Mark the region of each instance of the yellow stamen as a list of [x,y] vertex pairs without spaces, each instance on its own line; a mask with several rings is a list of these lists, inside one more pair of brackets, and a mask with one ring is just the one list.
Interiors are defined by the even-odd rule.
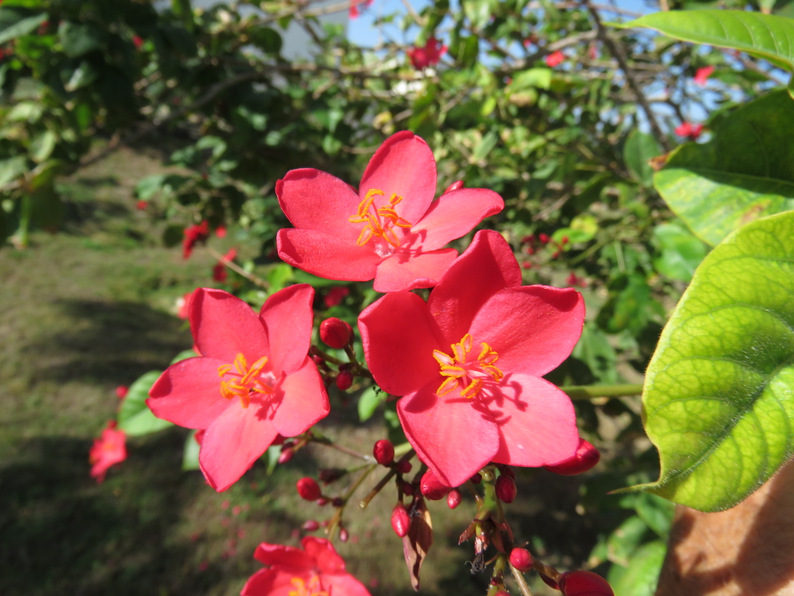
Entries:
[[481,350],[475,361],[467,361],[473,345],[472,335],[466,333],[460,342],[451,345],[452,356],[438,350],[433,350],[433,355],[440,366],[440,376],[446,377],[437,390],[436,395],[442,396],[452,391],[457,387],[461,387],[461,396],[468,399],[479,395],[486,381],[500,382],[505,374],[493,364],[498,360],[498,354],[486,343],[481,343]]
[[396,226],[402,228],[410,228],[413,224],[398,215],[394,207],[402,201],[403,197],[393,193],[387,204],[378,208],[375,204],[375,198],[385,195],[384,191],[377,189],[370,189],[358,206],[356,215],[349,218],[350,223],[365,223],[366,225],[361,231],[357,240],[357,245],[362,246],[374,238],[381,238],[395,248],[400,246],[400,240],[392,227]]
[[262,377],[263,370],[268,360],[266,356],[259,359],[249,367],[246,358],[242,353],[238,353],[233,364],[222,365],[218,367],[219,378],[232,377],[228,380],[220,380],[220,391],[222,396],[227,399],[239,398],[243,407],[248,407],[252,393],[261,393],[268,394],[272,393],[272,389]]
[[288,596],[330,596],[330,591],[319,590],[320,586],[319,578],[317,576],[313,576],[307,584],[302,578],[296,577],[292,578],[290,582],[296,589],[288,591]]

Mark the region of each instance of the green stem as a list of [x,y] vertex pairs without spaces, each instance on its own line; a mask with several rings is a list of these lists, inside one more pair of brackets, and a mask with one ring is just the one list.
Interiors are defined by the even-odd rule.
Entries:
[[643,384],[622,384],[620,385],[601,385],[579,386],[567,386],[559,387],[573,400],[587,400],[602,397],[617,397],[638,395],[642,394]]

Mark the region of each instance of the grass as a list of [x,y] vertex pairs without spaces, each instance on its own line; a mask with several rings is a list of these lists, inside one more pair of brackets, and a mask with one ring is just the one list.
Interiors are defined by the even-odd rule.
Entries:
[[[206,486],[199,472],[181,472],[181,457],[186,431],[174,429],[128,442],[129,458],[99,485],[89,477],[88,452],[93,440],[117,410],[116,386],[129,384],[146,371],[164,368],[174,355],[192,345],[185,324],[174,316],[174,301],[192,287],[208,283],[212,259],[200,249],[186,262],[178,249],[163,249],[147,215],[135,210],[132,189],[137,180],[157,169],[159,156],[146,151],[123,149],[65,183],[68,220],[60,234],[33,233],[31,248],[22,252],[6,247],[0,250],[0,397],[3,408],[0,430],[0,594],[29,595],[238,594],[245,580],[260,567],[251,557],[260,541],[297,544],[298,529],[307,518],[328,519],[332,511],[299,501],[293,485],[300,476],[316,472],[316,466],[350,465],[350,459],[316,445],[267,477],[263,466],[257,466],[229,491],[220,496]],[[510,508],[510,519],[517,536],[536,536],[535,550],[564,545],[575,552],[564,564],[580,563],[587,555],[594,536],[575,519],[577,482],[540,472],[522,476],[520,501]],[[352,509],[346,520],[351,540],[338,546],[350,569],[377,594],[412,595],[400,545],[388,525],[395,491],[390,485],[362,515]],[[487,577],[470,575],[466,561],[472,557],[471,543],[458,549],[456,540],[475,512],[470,498],[452,513],[442,504],[431,504],[436,540],[422,575],[424,594],[484,595]],[[378,426],[357,424],[354,406],[335,409],[322,426],[323,432],[364,453],[385,433]],[[222,252],[232,243],[228,237],[218,249]]]

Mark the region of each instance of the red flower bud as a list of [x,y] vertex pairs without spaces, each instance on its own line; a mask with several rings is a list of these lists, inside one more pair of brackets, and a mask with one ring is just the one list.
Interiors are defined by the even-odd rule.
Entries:
[[316,520],[308,520],[303,524],[302,529],[307,532],[311,532],[315,531],[319,529],[320,525]]
[[564,596],[614,596],[614,592],[605,579],[593,572],[580,570],[562,573],[558,581],[559,588]]
[[450,492],[451,488],[441,483],[432,471],[433,470],[428,469],[423,476],[420,482],[420,491],[428,500],[439,500],[441,499]]
[[352,385],[354,377],[349,371],[345,370],[341,370],[337,375],[335,383],[338,389],[342,391],[349,389]]
[[510,564],[517,570],[522,573],[524,573],[531,569],[533,564],[533,559],[531,553],[525,548],[516,547],[512,549],[509,558]]
[[495,489],[497,498],[498,498],[505,503],[512,503],[517,495],[517,488],[514,480],[509,475],[500,475],[496,482]]
[[412,468],[411,462],[407,460],[397,462],[396,467],[397,472],[401,474],[406,474],[410,472]]
[[402,503],[398,503],[393,509],[391,517],[391,524],[394,531],[401,538],[406,536],[410,530],[411,522],[411,518]]
[[393,462],[394,456],[394,448],[392,443],[388,439],[378,440],[374,445],[373,450],[373,455],[377,463],[381,465],[388,466]]
[[597,464],[600,458],[599,452],[592,444],[585,440],[580,438],[579,445],[574,455],[570,458],[558,464],[544,467],[547,470],[560,475],[573,475],[586,472]]
[[462,499],[462,495],[458,489],[452,489],[447,496],[447,504],[450,509],[456,509],[460,504]]
[[320,325],[320,339],[327,345],[332,348],[341,349],[348,345],[352,337],[352,328],[348,323],[338,318],[332,317],[323,321]]
[[349,537],[349,533],[345,528],[341,528],[339,533],[339,537],[340,541],[344,543],[348,541]]
[[305,477],[298,480],[296,484],[297,492],[304,500],[311,501],[315,501],[322,496],[321,490],[317,482],[313,478]]
[[278,464],[283,464],[289,462],[292,458],[294,454],[294,450],[289,447],[285,448],[282,448],[281,452],[278,459]]
[[461,189],[464,187],[464,183],[461,179],[449,185],[442,194],[444,194],[457,190]]

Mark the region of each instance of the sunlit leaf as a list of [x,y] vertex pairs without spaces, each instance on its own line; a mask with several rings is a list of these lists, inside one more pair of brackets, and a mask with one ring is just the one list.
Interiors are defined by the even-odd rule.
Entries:
[[675,213],[680,216],[699,238],[714,246],[740,225],[754,219],[794,208],[794,127],[794,103],[783,90],[761,97],[737,110],[719,124],[711,141],[703,144],[688,143],[678,148],[671,154],[665,167],[654,176],[654,185]]
[[776,472],[794,451],[794,284],[794,211],[752,222],[727,238],[705,258],[664,330],[647,371],[642,407],[647,434],[660,451],[661,471],[659,481],[638,487],[682,504],[705,511],[721,510],[739,503]]
[[123,431],[129,436],[138,436],[152,433],[173,426],[170,422],[157,418],[145,404],[150,389],[161,373],[157,371],[150,371],[139,378],[130,386],[129,390],[120,407],[118,415],[118,428]]

